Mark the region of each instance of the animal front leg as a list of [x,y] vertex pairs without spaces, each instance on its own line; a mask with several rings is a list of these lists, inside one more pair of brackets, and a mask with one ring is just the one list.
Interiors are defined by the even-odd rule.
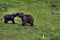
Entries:
[[22,19],[22,26],[25,26],[26,21],[27,22],[25,18],[23,21]]
[[14,25],[15,23],[14,18],[12,21]]
[[25,22],[22,22],[22,26],[25,26]]

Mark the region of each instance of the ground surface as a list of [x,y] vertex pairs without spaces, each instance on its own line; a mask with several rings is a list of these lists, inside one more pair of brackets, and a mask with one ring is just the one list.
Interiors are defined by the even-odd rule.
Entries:
[[[60,7],[59,9],[60,5],[60,1],[58,0],[0,0],[0,40],[60,40]],[[17,17],[15,19],[16,24],[12,24],[10,21],[8,24],[5,24],[4,21],[3,16],[6,14],[16,13],[17,12],[24,12],[25,14],[29,14],[33,16],[34,18],[34,25],[36,26],[32,27],[28,25],[30,24],[25,25],[27,26],[22,26],[21,23],[21,19]]]

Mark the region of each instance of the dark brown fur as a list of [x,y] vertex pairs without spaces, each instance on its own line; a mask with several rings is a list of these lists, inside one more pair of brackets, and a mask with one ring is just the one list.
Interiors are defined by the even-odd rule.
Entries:
[[18,15],[16,14],[11,14],[13,15],[9,14],[6,14],[4,17],[4,23],[8,23],[8,21],[12,21],[13,23],[14,25],[15,23],[14,18]]
[[22,26],[25,26],[26,23],[29,23],[32,27],[34,24],[33,25],[34,20],[33,17],[30,15],[26,15],[22,13],[16,13],[18,14],[18,18],[19,16],[22,20]]

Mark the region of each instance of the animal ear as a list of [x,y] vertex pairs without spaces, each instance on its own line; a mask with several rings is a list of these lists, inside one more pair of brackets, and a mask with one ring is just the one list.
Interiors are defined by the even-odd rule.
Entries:
[[16,15],[19,15],[21,13],[16,13]]

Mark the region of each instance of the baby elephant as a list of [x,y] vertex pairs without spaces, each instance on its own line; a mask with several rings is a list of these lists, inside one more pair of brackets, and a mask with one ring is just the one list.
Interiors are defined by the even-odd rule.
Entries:
[[8,21],[12,21],[13,23],[14,24],[15,24],[14,19],[17,15],[18,14],[6,14],[4,17],[4,23],[8,23]]
[[19,16],[22,20],[22,26],[25,26],[25,23],[29,23],[31,25],[29,26],[34,26],[33,21],[34,23],[34,20],[32,16],[30,15],[26,15],[23,13],[16,13],[18,14],[18,18]]

